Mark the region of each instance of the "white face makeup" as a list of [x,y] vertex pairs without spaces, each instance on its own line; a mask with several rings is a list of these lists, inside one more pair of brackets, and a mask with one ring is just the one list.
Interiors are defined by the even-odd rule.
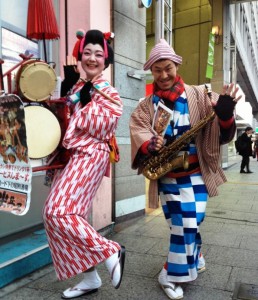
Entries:
[[86,74],[87,80],[91,80],[92,79],[96,76],[101,74],[105,67],[105,62],[104,51],[102,47],[98,44],[91,44],[91,43],[86,45],[83,51],[81,61],[81,65]]

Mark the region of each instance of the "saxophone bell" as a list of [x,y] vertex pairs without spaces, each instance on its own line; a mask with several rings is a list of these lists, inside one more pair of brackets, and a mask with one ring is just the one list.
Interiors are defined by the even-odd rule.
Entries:
[[151,180],[155,180],[159,179],[159,178],[172,170],[175,170],[179,168],[184,168],[182,169],[187,170],[189,167],[189,156],[187,152],[185,151],[182,155],[175,157],[173,160],[169,161],[158,167],[158,171],[156,168],[144,168],[142,173],[147,179]]

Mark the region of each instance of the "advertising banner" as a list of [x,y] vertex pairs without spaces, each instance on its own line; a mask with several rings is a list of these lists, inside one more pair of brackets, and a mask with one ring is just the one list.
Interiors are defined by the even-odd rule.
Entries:
[[214,57],[214,53],[215,35],[212,33],[210,33],[209,36],[208,56],[207,62],[206,73],[206,78],[212,79],[213,77],[213,73]]
[[30,165],[26,136],[25,118],[24,107],[22,102],[18,96],[14,95],[4,95],[0,97],[0,212],[5,212],[12,213],[16,215],[23,215],[28,211],[30,204],[31,185],[32,177],[32,169]]

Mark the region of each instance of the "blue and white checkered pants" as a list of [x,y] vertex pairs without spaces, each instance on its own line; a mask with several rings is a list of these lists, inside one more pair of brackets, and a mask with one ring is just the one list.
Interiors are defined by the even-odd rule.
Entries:
[[167,264],[168,280],[172,282],[186,282],[195,280],[197,277],[197,269],[198,257],[202,242],[199,230],[199,226],[204,219],[206,206],[208,195],[207,190],[200,173],[196,174],[193,174],[179,178],[172,178],[164,177],[159,180],[159,190],[161,202],[165,217],[169,225],[171,234],[169,251],[167,259]]

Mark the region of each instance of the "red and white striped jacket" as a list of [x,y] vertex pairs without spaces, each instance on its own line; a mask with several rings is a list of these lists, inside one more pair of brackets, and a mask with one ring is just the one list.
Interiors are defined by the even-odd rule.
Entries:
[[[119,106],[115,104],[94,89],[92,91],[91,100],[83,109],[79,100],[73,107],[73,113],[70,119],[63,141],[63,146],[68,149],[76,149],[83,152],[87,151],[89,153],[95,149],[101,149],[109,152],[109,148],[107,142],[113,135],[117,127],[119,118],[122,114],[123,106],[119,95],[115,88],[110,85],[107,81],[101,78],[94,82],[94,86],[121,104]],[[72,93],[77,94],[85,83],[80,81],[73,89]]]

